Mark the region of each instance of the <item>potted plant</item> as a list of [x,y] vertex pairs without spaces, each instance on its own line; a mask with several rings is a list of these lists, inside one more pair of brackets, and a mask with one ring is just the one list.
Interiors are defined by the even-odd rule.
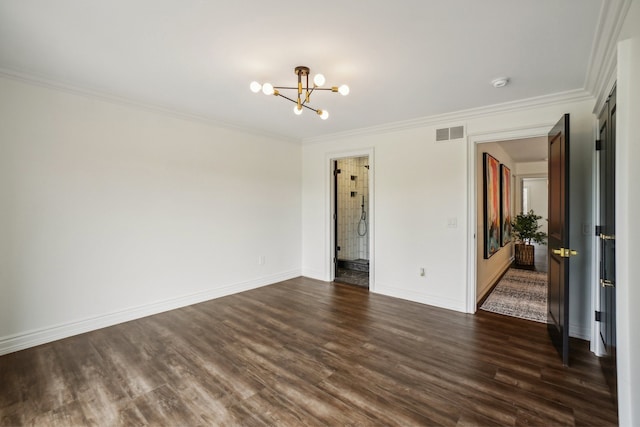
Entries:
[[512,222],[512,233],[516,241],[515,248],[515,260],[517,265],[532,267],[534,266],[535,248],[532,243],[533,242],[540,244],[546,244],[547,234],[538,230],[542,227],[537,221],[543,218],[535,213],[531,209],[528,213],[519,213]]

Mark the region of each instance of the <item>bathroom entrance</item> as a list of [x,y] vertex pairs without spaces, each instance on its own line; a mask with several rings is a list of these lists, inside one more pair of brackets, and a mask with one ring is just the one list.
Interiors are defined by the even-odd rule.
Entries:
[[370,168],[368,156],[338,159],[334,161],[334,199],[335,212],[334,216],[335,244],[335,281],[369,288],[369,221],[368,217],[369,209],[369,172]]

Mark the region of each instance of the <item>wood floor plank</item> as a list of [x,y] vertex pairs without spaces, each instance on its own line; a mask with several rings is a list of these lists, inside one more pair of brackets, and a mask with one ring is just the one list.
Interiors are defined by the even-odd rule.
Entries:
[[496,376],[496,380],[527,391],[535,395],[544,396],[545,399],[562,404],[568,408],[572,408],[574,412],[581,411],[588,412],[592,409],[594,405],[599,405],[607,409],[598,414],[602,416],[609,417],[601,424],[615,424],[617,420],[615,416],[615,408],[612,401],[595,396],[590,393],[581,393],[577,390],[571,389],[566,389],[555,384],[549,383],[542,381],[533,381],[527,377],[514,372],[510,372],[505,369],[501,369]]
[[322,282],[302,277],[107,328],[0,357],[0,426],[29,425],[144,425],[245,426],[394,425],[402,426],[545,425],[617,425],[617,414],[597,360],[584,342],[571,339],[572,356],[570,368],[563,367],[548,337],[545,325],[486,312],[469,315],[370,293],[365,288]]
[[[358,367],[359,377],[363,379],[358,382],[353,382],[353,375],[337,372],[319,384],[319,387],[335,397],[363,410],[370,417],[382,425],[456,425],[460,409],[450,402],[440,399],[429,399],[428,404],[420,397],[420,393],[415,390],[402,390],[397,383],[379,373],[362,367]],[[390,406],[396,408],[392,413],[387,410]]]
[[[303,408],[296,405],[287,398],[281,394],[276,392],[268,387],[264,387],[260,392],[241,402],[239,402],[232,408],[233,414],[244,414],[242,425],[249,424],[271,426],[296,426],[313,425],[319,422]],[[213,425],[220,425],[220,423],[216,423]]]

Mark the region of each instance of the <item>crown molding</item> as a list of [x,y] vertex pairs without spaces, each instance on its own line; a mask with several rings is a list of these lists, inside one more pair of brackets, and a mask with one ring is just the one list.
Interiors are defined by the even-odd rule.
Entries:
[[611,60],[604,64],[603,65],[602,77],[593,93],[594,93],[596,101],[594,105],[593,112],[597,116],[604,106],[612,89],[617,79],[617,51],[615,48],[611,53]]
[[319,144],[346,138],[391,132],[415,128],[442,125],[449,122],[454,123],[495,115],[500,113],[521,111],[560,104],[592,100],[593,96],[582,88],[558,93],[529,98],[454,112],[395,122],[343,132],[330,134],[317,137],[303,139],[303,145]]
[[494,142],[507,141],[515,139],[544,137],[548,137],[548,132],[552,129],[556,122],[550,122],[548,123],[541,123],[529,125],[505,128],[498,131],[492,130],[473,132],[467,135],[470,143],[477,143]]
[[56,90],[67,93],[99,100],[113,104],[164,115],[179,119],[198,122],[209,125],[262,137],[266,137],[300,145],[300,139],[280,134],[267,132],[262,130],[214,119],[210,117],[194,114],[169,108],[158,104],[147,103],[128,98],[118,96],[109,93],[73,85],[6,68],[0,68],[0,76],[9,79],[49,89]]
[[602,107],[615,81],[617,54],[616,45],[625,19],[633,0],[605,0],[602,4],[588,66],[585,82],[585,89],[596,97],[594,112],[597,113]]

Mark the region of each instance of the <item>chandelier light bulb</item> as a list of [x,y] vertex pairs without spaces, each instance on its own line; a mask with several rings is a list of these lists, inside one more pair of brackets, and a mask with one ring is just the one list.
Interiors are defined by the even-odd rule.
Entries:
[[316,74],[314,77],[313,81],[316,86],[320,86],[324,85],[326,80],[324,76],[321,74]]
[[299,107],[296,105],[293,110],[296,115],[301,115],[303,111],[302,107]]
[[318,110],[318,114],[319,114],[321,119],[324,120],[325,120],[329,117],[329,113],[325,110]]
[[250,85],[250,89],[253,93],[257,93],[262,89],[262,85],[256,81],[252,81]]
[[345,84],[344,84],[340,86],[338,90],[339,93],[344,96],[348,95],[350,91],[350,88]]
[[274,89],[273,85],[269,83],[265,83],[262,87],[262,90],[265,95],[273,95],[274,93]]

